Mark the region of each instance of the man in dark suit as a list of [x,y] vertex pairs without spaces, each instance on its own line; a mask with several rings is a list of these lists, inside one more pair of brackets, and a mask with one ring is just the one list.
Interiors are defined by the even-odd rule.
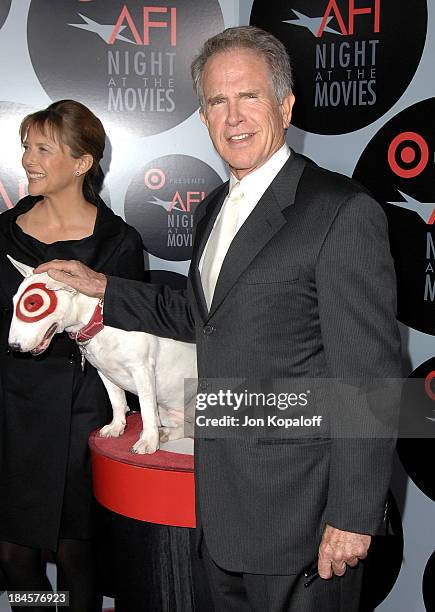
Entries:
[[394,442],[388,424],[394,421],[394,407],[372,382],[400,376],[400,343],[395,317],[395,280],[388,242],[386,220],[380,207],[362,188],[343,176],[324,170],[287,148],[285,139],[294,101],[289,60],[283,45],[271,35],[253,27],[231,28],[207,41],[191,68],[201,106],[200,115],[220,156],[229,164],[230,181],[213,192],[198,208],[195,218],[195,241],[186,292],[99,275],[75,262],[45,264],[42,270],[88,294],[105,298],[104,323],[129,330],[140,330],[197,344],[199,388],[202,393],[218,392],[221,379],[239,378],[264,381],[313,379],[330,381],[327,394],[335,382],[334,397],[315,407],[328,425],[321,435],[309,429],[294,437],[272,432],[233,437],[202,435],[195,442],[198,538],[217,610],[276,612],[357,611],[362,559],[366,556],[372,536],[383,527]]

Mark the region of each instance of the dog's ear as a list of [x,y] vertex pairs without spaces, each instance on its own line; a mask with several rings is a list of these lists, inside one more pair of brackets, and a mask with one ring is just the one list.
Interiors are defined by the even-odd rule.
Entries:
[[9,255],[7,253],[7,257],[16,269],[26,278],[32,275],[33,275],[34,268],[18,261],[14,259]]
[[53,279],[49,278],[49,280],[45,282],[45,287],[50,290],[57,291],[63,290],[68,292],[74,295],[77,293],[77,290],[64,283],[62,283]]

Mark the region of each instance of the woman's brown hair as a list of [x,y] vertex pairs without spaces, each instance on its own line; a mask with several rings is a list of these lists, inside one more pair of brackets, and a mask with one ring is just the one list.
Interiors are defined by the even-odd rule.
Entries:
[[78,158],[85,154],[91,155],[93,159],[92,167],[87,171],[83,184],[83,195],[89,201],[94,202],[97,194],[101,189],[104,176],[99,164],[104,152],[106,135],[101,121],[85,106],[79,102],[72,100],[62,100],[53,103],[45,109],[28,115],[23,120],[20,127],[21,142],[24,142],[29,129],[33,127],[57,141],[66,145],[70,148],[72,157]]

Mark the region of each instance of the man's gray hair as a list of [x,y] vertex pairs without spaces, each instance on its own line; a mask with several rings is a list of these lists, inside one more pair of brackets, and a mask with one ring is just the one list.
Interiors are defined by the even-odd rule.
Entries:
[[288,93],[292,91],[293,83],[291,63],[285,47],[275,36],[259,28],[252,26],[231,27],[208,39],[203,45],[199,53],[192,62],[191,71],[194,88],[198,97],[202,110],[206,111],[206,103],[204,96],[202,79],[206,63],[214,54],[240,49],[250,49],[265,59],[270,71],[271,82],[277,102],[281,104]]

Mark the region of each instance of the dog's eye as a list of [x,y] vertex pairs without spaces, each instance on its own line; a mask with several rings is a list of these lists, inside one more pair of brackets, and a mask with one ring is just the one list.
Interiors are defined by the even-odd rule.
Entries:
[[24,303],[24,307],[27,311],[32,312],[42,307],[44,302],[42,296],[33,294],[25,298]]

